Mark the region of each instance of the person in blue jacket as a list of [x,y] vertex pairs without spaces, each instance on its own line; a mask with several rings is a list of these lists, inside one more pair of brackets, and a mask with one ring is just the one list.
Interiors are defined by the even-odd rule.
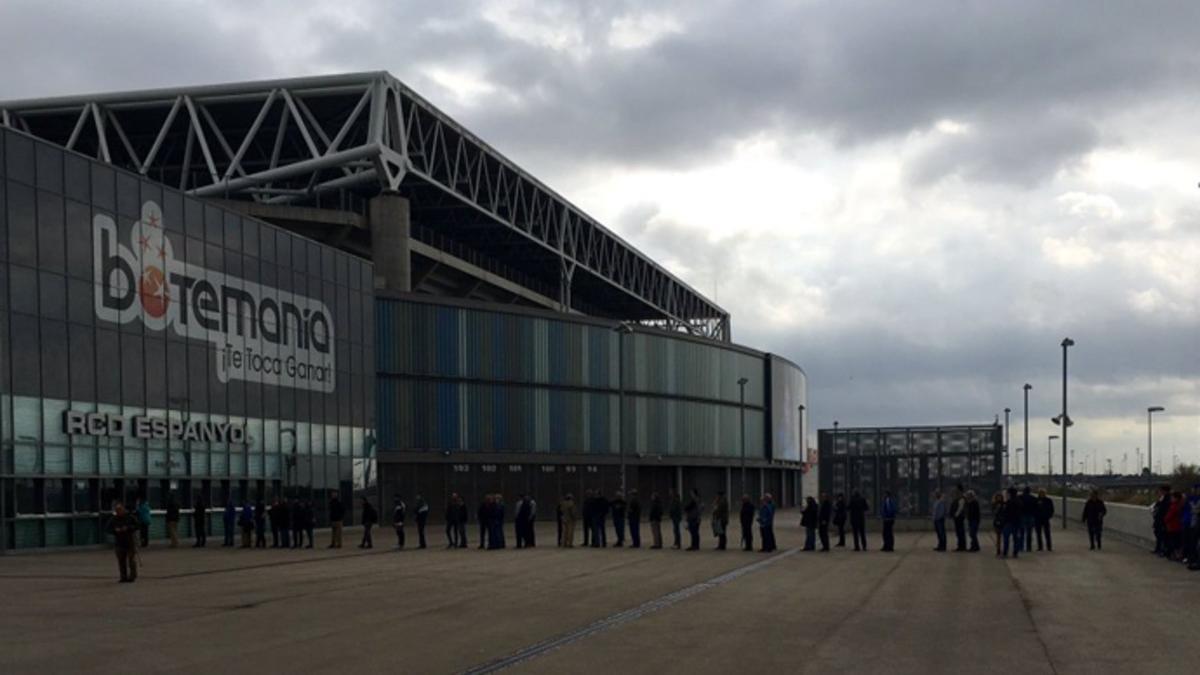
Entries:
[[880,510],[880,514],[883,530],[883,546],[881,550],[885,552],[890,552],[894,551],[894,526],[897,513],[897,508],[895,500],[889,491],[885,491]]
[[232,547],[234,544],[234,533],[237,510],[232,499],[228,499],[223,514],[224,538],[222,547]]
[[772,495],[767,492],[762,499],[758,517],[760,528],[760,538],[762,542],[761,552],[766,552],[768,553],[776,551],[776,543],[774,534],[773,525],[775,510]]

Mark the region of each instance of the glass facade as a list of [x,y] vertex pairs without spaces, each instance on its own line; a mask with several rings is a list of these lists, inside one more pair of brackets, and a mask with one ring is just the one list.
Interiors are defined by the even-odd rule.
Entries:
[[[310,495],[320,513],[328,491],[352,492],[374,478],[374,320],[371,266],[368,262],[10,130],[0,128],[0,510],[5,548],[97,543],[103,513],[114,498],[146,498],[157,511],[173,492],[185,509],[199,493],[211,504],[288,493]],[[162,433],[84,433],[65,424],[67,411],[97,418],[161,420]],[[244,440],[182,433],[195,426],[244,429]]]

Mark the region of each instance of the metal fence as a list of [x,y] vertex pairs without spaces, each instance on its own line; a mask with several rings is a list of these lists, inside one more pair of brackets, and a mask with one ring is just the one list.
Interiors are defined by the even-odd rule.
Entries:
[[869,500],[873,513],[877,513],[884,492],[889,490],[896,500],[901,517],[929,516],[934,491],[940,489],[947,492],[958,484],[975,491],[984,505],[1003,485],[1003,454],[1002,427],[997,424],[981,425],[823,429],[818,431],[820,492],[832,495],[858,490]]

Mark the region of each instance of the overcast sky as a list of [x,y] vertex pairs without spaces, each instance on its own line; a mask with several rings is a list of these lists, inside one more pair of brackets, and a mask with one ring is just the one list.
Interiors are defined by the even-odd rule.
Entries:
[[1167,406],[1155,423],[1156,459],[1200,462],[1200,50],[1196,46],[1200,3],[1192,2],[867,2],[570,2],[519,0],[412,2],[53,2],[5,0],[0,9],[0,99],[363,70],[389,70],[510,157],[732,312],[735,341],[785,355],[809,374],[812,420],[820,426],[987,422],[1007,406],[1014,410],[1012,448],[1021,446],[1021,384],[1031,382],[1031,468],[1041,471],[1061,392],[1061,339],[1071,336],[1072,447],[1134,468],[1134,448],[1146,449],[1146,406]]

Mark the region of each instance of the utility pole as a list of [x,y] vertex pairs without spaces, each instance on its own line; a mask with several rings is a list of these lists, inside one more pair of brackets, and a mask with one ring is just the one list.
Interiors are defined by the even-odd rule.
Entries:
[[1067,529],[1067,464],[1068,430],[1072,423],[1068,413],[1068,349],[1076,343],[1068,337],[1063,339],[1061,344],[1063,352],[1062,408],[1062,449],[1063,477],[1061,507],[1062,513],[1062,529]]
[[1024,398],[1024,436],[1025,462],[1024,473],[1027,477],[1029,474],[1029,456],[1030,452],[1029,437],[1029,392],[1033,386],[1026,382],[1023,386]]

